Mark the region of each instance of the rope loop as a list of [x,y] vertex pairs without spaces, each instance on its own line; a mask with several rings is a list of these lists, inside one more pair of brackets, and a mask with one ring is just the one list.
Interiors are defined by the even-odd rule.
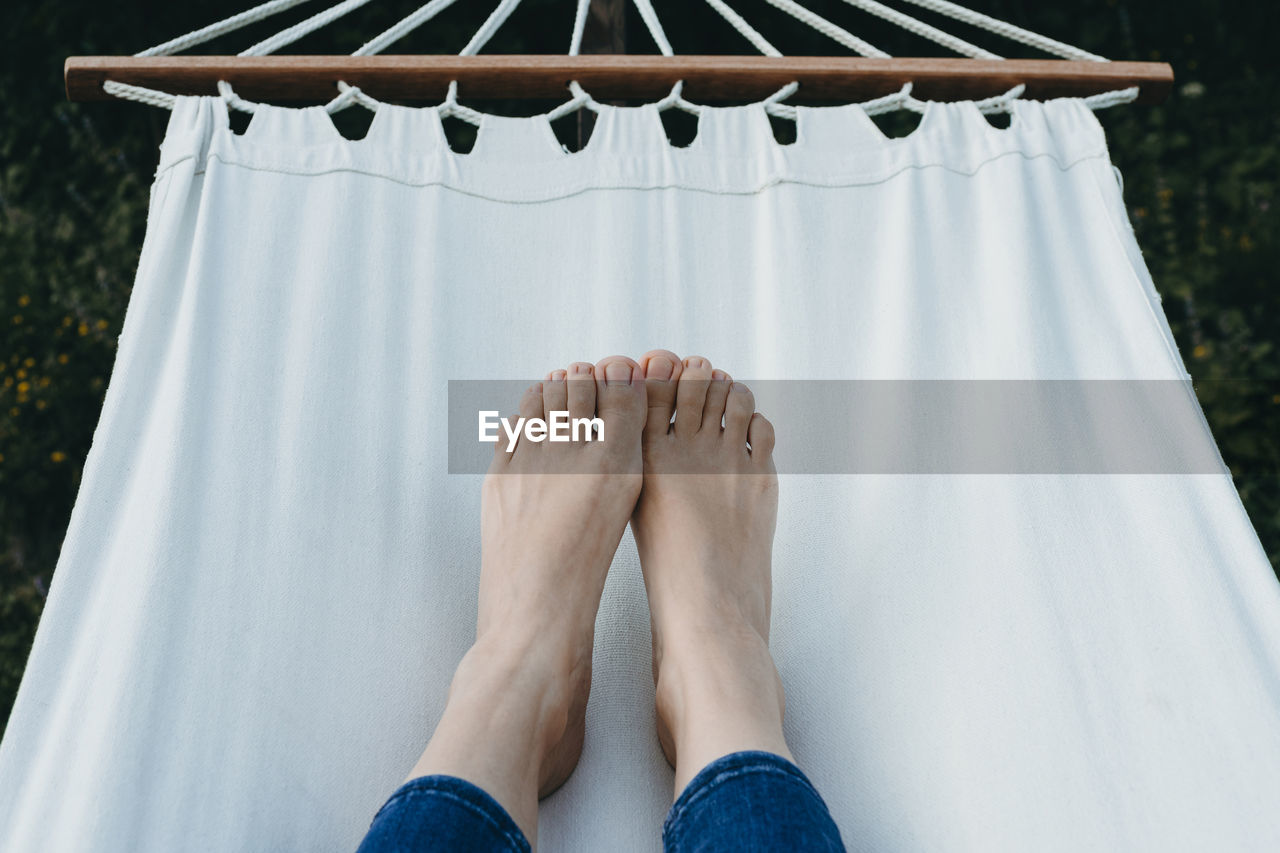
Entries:
[[601,105],[575,80],[570,82],[569,89],[572,96],[570,100],[544,114],[548,121],[555,121],[581,108],[586,108],[599,113]]
[[895,111],[899,109],[911,109],[907,102],[912,99],[911,94],[913,86],[912,82],[906,82],[899,91],[891,94],[860,103],[861,107],[867,115],[872,116]]
[[229,109],[235,109],[252,114],[256,112],[259,104],[245,100],[236,94],[228,81],[224,80],[219,80],[217,85],[219,93]]
[[668,95],[654,104],[660,113],[673,107],[694,115],[700,115],[700,107],[684,99],[682,94],[684,83],[683,79],[676,81]]
[[1012,111],[1012,102],[1020,98],[1025,93],[1026,84],[1018,84],[1004,93],[974,102],[976,107],[984,114],[992,114]]
[[795,106],[779,103],[793,95],[799,90],[800,84],[797,80],[787,84],[766,98],[761,102],[766,112],[776,117],[788,120],[795,120],[797,115]]
[[436,108],[441,118],[455,117],[461,120],[478,127],[482,122],[483,114],[466,106],[459,104],[457,100],[458,88],[457,79],[450,81],[445,100]]
[[351,85],[340,79],[337,83],[340,94],[323,107],[328,114],[333,114],[353,104],[358,104],[372,111],[376,112],[381,107],[381,102],[364,93],[360,88]]

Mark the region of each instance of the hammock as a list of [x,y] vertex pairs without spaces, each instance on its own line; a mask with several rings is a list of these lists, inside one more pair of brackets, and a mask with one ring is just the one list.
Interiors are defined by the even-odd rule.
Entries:
[[[1128,222],[1101,128],[1085,99],[916,102],[903,91],[865,106],[813,107],[770,101],[716,108],[668,98],[698,112],[698,136],[687,149],[668,144],[656,104],[631,108],[598,105],[584,86],[567,103],[598,112],[586,150],[562,151],[546,117],[479,115],[451,98],[440,108],[394,107],[348,85],[331,109],[363,102],[377,110],[366,139],[342,139],[322,107],[291,109],[250,102],[228,84],[220,96],[173,96],[119,83],[107,88],[173,109],[152,192],[148,229],[112,378],[42,622],[0,753],[0,849],[7,851],[353,850],[383,798],[408,774],[442,708],[451,672],[474,636],[480,475],[447,472],[449,380],[534,378],[569,361],[661,346],[705,357],[748,380],[1188,380]],[[783,475],[777,539],[772,646],[787,692],[787,739],[853,848],[884,850],[1277,849],[1280,837],[1280,589],[1221,462],[1208,473]],[[648,610],[634,548],[628,534],[609,575],[600,614],[585,752],[576,774],[541,806],[543,850],[655,850],[672,783],[654,734]],[[867,114],[904,105],[924,110],[920,126],[904,139],[886,139]],[[467,156],[450,151],[439,120],[446,112],[478,122],[477,144]],[[448,4],[434,0],[365,51],[377,52]],[[781,110],[798,123],[795,145],[776,143],[767,116]],[[475,53],[516,3],[505,0],[467,50]],[[766,41],[719,0],[713,4],[762,51]],[[289,44],[314,18],[259,46],[259,54]],[[254,111],[242,136],[227,124],[233,107]],[[162,53],[216,34],[217,25],[152,51]],[[992,128],[982,111],[1009,111],[1010,127]],[[649,2],[639,1],[645,20],[668,53]]]

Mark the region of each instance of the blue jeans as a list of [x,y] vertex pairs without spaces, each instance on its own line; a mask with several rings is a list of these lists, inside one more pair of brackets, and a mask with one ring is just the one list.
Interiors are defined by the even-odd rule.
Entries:
[[[845,850],[841,838],[824,802],[805,775],[792,763],[769,752],[745,751],[718,758],[700,771],[675,801],[663,825],[664,850],[668,853],[705,853],[798,850],[823,852]],[[414,779],[401,786],[379,811],[357,853],[418,853],[422,851],[450,851],[454,853],[529,853],[530,844],[508,813],[484,790],[460,778],[436,775]]]

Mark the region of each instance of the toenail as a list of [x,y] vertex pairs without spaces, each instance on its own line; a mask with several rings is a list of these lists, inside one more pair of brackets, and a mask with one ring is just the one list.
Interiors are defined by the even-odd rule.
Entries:
[[604,371],[606,384],[626,384],[630,382],[632,377],[632,369],[630,365],[622,361],[612,361],[605,365]]
[[646,378],[660,380],[668,380],[673,374],[675,366],[670,360],[662,356],[655,356],[648,361],[646,369]]
[[741,393],[746,392],[749,390],[745,384],[734,382],[731,387],[731,391]]
[[724,381],[728,379],[728,374],[721,370],[717,369],[712,372],[712,379],[715,381]]
[[590,374],[594,368],[589,364],[573,364],[570,370],[575,374]]
[[697,357],[686,359],[684,363],[686,367],[695,368],[702,367],[704,364],[704,360]]
[[556,370],[551,372],[551,377],[550,377],[552,381],[563,381],[566,377],[566,372],[563,370]]

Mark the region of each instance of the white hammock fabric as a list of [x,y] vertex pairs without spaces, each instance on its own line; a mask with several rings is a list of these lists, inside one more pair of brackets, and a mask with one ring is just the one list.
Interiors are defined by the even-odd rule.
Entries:
[[[910,138],[886,140],[859,107],[797,108],[798,142],[777,145],[762,106],[702,110],[695,144],[671,148],[654,108],[604,108],[586,151],[565,154],[544,119],[485,118],[471,154],[449,151],[435,111],[381,106],[366,140],[342,140],[322,109],[259,107],[243,137],[230,132],[223,99],[177,98],[154,186],[146,241],[109,391],[36,644],[0,753],[0,849],[7,851],[353,850],[383,798],[408,774],[442,708],[451,671],[473,638],[480,477],[445,472],[448,379],[532,379],[567,362],[659,347],[705,356],[742,379],[1185,379],[1185,372],[1127,221],[1100,127],[1082,101],[1013,102],[1010,128],[993,129],[972,103],[932,104]],[[783,476],[776,553],[773,646],[788,696],[787,734],[799,763],[820,788],[851,848],[881,850],[1277,850],[1280,840],[1280,591],[1228,476],[1220,474]],[[544,851],[656,850],[672,782],[654,735],[648,616],[633,543],[624,538],[601,607],[585,755],[575,776],[541,806],[540,842]]]

